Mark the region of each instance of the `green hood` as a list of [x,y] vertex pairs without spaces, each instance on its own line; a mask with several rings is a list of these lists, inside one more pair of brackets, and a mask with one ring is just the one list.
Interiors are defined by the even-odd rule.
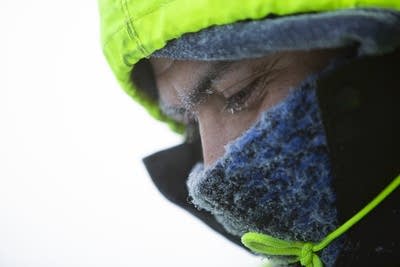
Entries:
[[211,26],[228,24],[244,20],[256,20],[264,18],[269,15],[282,16],[305,13],[323,12],[355,8],[386,8],[400,10],[400,0],[394,0],[273,0],[251,0],[243,1],[221,0],[127,0],[99,0],[101,20],[101,30],[103,51],[118,81],[126,92],[134,99],[144,106],[153,117],[159,120],[167,122],[174,131],[183,132],[184,126],[165,116],[160,110],[157,102],[142,91],[136,89],[131,80],[131,73],[136,63],[140,60],[148,57],[154,52],[164,47],[168,41],[178,38],[186,33],[197,32]]

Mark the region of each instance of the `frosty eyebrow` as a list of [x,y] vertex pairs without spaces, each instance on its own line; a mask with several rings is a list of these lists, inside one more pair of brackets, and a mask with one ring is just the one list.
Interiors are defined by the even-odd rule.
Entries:
[[213,89],[211,88],[213,80],[220,76],[223,76],[231,70],[231,66],[236,62],[233,61],[226,61],[222,62],[213,63],[210,68],[200,79],[196,81],[195,85],[184,94],[180,96],[183,105],[186,110],[191,110],[200,102],[205,99],[205,97],[214,93]]
[[235,62],[231,61],[229,62],[217,62],[212,64],[209,68],[206,73],[201,76],[196,82],[193,87],[187,90],[179,96],[180,102],[181,100],[181,105],[170,104],[165,101],[161,98],[159,98],[159,106],[162,112],[169,117],[183,123],[188,123],[194,119],[194,110],[196,105],[203,100],[209,95],[213,93],[211,86],[214,79],[220,77],[224,75],[232,69],[231,67]]

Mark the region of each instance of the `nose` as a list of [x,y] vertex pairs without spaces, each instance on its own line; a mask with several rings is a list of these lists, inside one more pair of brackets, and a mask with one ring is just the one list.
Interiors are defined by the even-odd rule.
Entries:
[[211,165],[212,164],[225,153],[225,146],[238,137],[248,128],[255,119],[257,115],[257,112],[253,112],[247,111],[236,114],[232,114],[223,110],[224,102],[216,96],[209,99],[206,104],[203,105],[199,108],[197,116],[199,124],[199,128],[203,152],[203,158],[205,166]]
[[203,160],[205,165],[210,165],[216,161],[220,157],[224,154],[225,150],[224,149],[225,146],[232,138],[229,137],[229,132],[227,129],[227,125],[216,117],[209,116],[202,119],[199,118],[199,128],[202,145]]

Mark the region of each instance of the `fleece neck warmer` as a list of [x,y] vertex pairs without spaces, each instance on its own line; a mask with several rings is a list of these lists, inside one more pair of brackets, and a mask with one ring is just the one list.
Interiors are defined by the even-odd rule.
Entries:
[[[211,212],[230,234],[240,236],[249,231],[265,233],[281,239],[317,242],[337,227],[337,211],[335,205],[335,196],[331,186],[332,174],[327,143],[316,94],[316,76],[310,76],[298,88],[294,88],[286,99],[274,107],[261,114],[259,120],[241,136],[227,145],[225,154],[212,165],[207,167],[199,163],[194,168],[189,176],[187,183],[190,196],[194,205]],[[321,259],[326,266],[333,266],[341,247],[341,240],[334,242],[322,252]]]

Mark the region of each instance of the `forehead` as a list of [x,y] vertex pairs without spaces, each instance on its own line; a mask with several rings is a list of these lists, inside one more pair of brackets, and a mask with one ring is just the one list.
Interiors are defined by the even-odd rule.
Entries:
[[183,92],[184,88],[189,88],[194,86],[195,81],[199,79],[200,75],[205,75],[210,64],[209,62],[199,61],[195,61],[175,60],[163,58],[155,58],[150,60],[151,64],[152,64],[157,83],[157,87],[159,91],[160,101],[166,102],[170,104],[175,105],[179,104],[179,99],[178,94]]
[[155,58],[149,60],[153,68],[157,80],[165,82],[170,82],[173,80],[179,81],[181,83],[189,83],[196,78],[209,74],[210,70],[217,62],[203,61],[176,60],[175,60],[163,58]]

